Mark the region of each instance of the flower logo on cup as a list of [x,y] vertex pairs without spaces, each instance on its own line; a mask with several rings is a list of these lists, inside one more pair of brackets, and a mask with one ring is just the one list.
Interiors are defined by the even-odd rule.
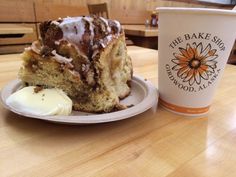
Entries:
[[216,54],[217,50],[212,48],[211,44],[209,44],[204,48],[202,43],[201,41],[198,45],[195,41],[192,45],[192,46],[188,43],[187,42],[186,48],[179,47],[179,53],[173,53],[173,54],[175,58],[171,60],[175,65],[172,69],[173,70],[177,72],[177,76],[183,80],[183,82],[188,82],[191,87],[194,83],[201,84],[201,79],[208,80],[213,73],[215,73],[215,69],[217,68],[217,61],[214,60],[219,56]]

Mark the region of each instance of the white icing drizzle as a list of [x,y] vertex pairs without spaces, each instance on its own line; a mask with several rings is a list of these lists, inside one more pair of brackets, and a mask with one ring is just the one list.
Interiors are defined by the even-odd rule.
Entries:
[[80,73],[74,70],[69,70],[69,72],[75,76],[80,78]]
[[92,58],[96,56],[99,52],[100,51],[96,50],[93,52]]
[[28,51],[32,50],[32,48],[31,47],[27,47],[23,50]]
[[59,27],[62,29],[63,33],[63,38],[75,44],[76,45],[80,45],[80,41],[82,40],[82,37],[85,31],[85,25],[82,19],[84,17],[68,17],[63,19],[62,23],[59,24]]
[[59,45],[60,43],[60,41],[55,41],[55,43],[54,41],[55,45]]
[[108,23],[108,20],[102,17],[99,18],[106,24],[107,30],[110,34],[111,32],[111,28]]
[[93,23],[91,22],[93,22],[93,18],[89,17],[84,17],[83,19],[87,21],[88,23],[89,21],[89,29],[91,33],[91,35],[90,39],[93,40],[94,36],[94,29],[95,27]]
[[41,47],[38,45],[37,46],[38,42],[39,41],[34,41],[31,46],[30,49],[34,51],[35,53],[40,54]]
[[121,31],[121,24],[116,20],[113,21],[115,22],[118,29],[118,33],[122,32]]
[[109,35],[107,35],[104,39],[100,39],[100,43],[103,48],[104,48],[109,44],[113,37],[111,34]]
[[[94,45],[93,42],[95,34],[94,33],[94,29],[97,27],[93,25],[94,18],[92,17],[66,17],[68,18],[63,18],[61,24],[57,21],[53,21],[52,23],[59,26],[61,29],[63,33],[63,37],[60,41],[55,41],[56,46],[57,44],[58,46],[61,40],[66,40],[70,43],[74,44],[74,45],[79,52],[81,52],[77,46],[81,46],[81,41],[84,39],[82,39],[85,32],[85,26],[86,22],[89,23],[90,36],[89,36],[91,43],[89,44]],[[121,30],[121,26],[119,22],[115,20],[113,21],[116,25],[118,33],[114,35],[111,34],[111,28],[107,19],[100,17],[99,17],[105,24],[106,29],[108,33],[108,35],[99,41],[99,42],[104,49],[110,42],[111,42],[113,37],[117,38],[120,34]],[[98,52],[98,45],[97,47],[93,46],[94,51],[92,57],[96,55]],[[66,60],[61,60],[64,61]]]
[[100,40],[100,43],[103,48],[107,47],[106,46],[105,41],[104,40]]
[[55,50],[54,49],[51,53],[55,56],[53,58],[58,62],[60,63],[71,64],[70,62],[74,59],[70,58],[67,58],[62,56],[58,54],[57,54]]
[[50,23],[57,25],[57,27],[60,23],[57,21],[53,21]]
[[109,43],[112,39],[113,36],[112,35],[108,35],[106,38],[108,42]]
[[82,63],[82,68],[81,68],[83,72],[87,72],[89,69],[89,65],[83,64]]

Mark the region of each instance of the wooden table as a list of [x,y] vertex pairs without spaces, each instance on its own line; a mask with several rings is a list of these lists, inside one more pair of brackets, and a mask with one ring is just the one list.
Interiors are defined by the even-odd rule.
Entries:
[[[212,107],[208,116],[200,118],[187,118],[173,114],[160,107],[155,107],[135,117],[121,121],[110,123],[81,126],[75,126],[58,124],[22,117],[12,113],[0,106],[0,176],[3,177],[66,177],[70,176],[81,177],[162,177],[166,176],[171,177],[236,177],[236,171],[235,165],[236,161],[236,87],[236,67],[231,65],[227,65],[223,78],[216,93]],[[134,73],[149,79],[157,86],[157,51],[153,50],[135,47],[128,47],[129,53],[133,60],[134,66]],[[2,55],[0,58],[0,87],[2,87],[11,80],[16,78],[18,69],[21,62],[18,55]]]
[[127,35],[131,35],[145,37],[157,37],[158,35],[158,28],[156,27],[147,27],[144,25],[123,25],[124,30],[126,34]]
[[138,46],[145,47],[153,49],[157,49],[158,47],[157,43],[158,37],[158,28],[156,27],[147,27],[144,25],[123,25],[124,31],[125,31],[125,35],[131,40],[132,40],[134,44]]
[[5,23],[0,23],[0,54],[18,53],[24,51],[22,50],[37,39],[36,27],[35,25],[26,23],[27,24],[21,24],[13,23],[15,24]]
[[18,34],[24,34],[33,33],[33,28],[28,27],[17,24],[0,24],[0,35]]

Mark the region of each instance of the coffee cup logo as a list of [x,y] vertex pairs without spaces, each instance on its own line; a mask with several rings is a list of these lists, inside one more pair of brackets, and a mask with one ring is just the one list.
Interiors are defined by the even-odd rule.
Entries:
[[179,53],[172,53],[175,58],[171,60],[175,65],[172,68],[172,70],[177,72],[177,76],[182,79],[183,82],[186,82],[191,86],[196,83],[196,84],[200,85],[202,80],[208,80],[213,73],[215,73],[215,69],[217,68],[217,63],[216,58],[218,57],[217,50],[212,48],[211,43],[207,44],[207,46],[203,46],[202,42],[198,43],[198,45],[195,41],[191,46],[188,42],[185,48],[179,47]]
[[169,44],[170,49],[173,50],[172,56],[173,56],[165,66],[166,71],[168,77],[173,84],[179,89],[189,92],[198,92],[203,90],[212,85],[216,80],[221,70],[221,69],[218,65],[218,60],[220,52],[225,51],[225,44],[218,36],[214,36],[209,33],[194,33],[190,34],[186,34],[175,39]]

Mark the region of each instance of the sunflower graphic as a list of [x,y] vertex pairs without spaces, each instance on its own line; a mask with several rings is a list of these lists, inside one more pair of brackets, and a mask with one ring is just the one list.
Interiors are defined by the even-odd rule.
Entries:
[[217,50],[212,48],[211,44],[209,44],[204,48],[202,43],[197,44],[195,41],[192,45],[192,46],[188,43],[187,42],[186,48],[179,47],[179,53],[173,53],[173,54],[175,58],[171,60],[175,65],[172,69],[173,70],[177,72],[177,76],[183,80],[183,82],[188,82],[191,87],[194,83],[200,84],[202,79],[207,80],[208,80],[210,76],[214,73],[215,73],[215,69],[217,68],[217,61],[215,61],[218,56],[217,53],[216,55]]

